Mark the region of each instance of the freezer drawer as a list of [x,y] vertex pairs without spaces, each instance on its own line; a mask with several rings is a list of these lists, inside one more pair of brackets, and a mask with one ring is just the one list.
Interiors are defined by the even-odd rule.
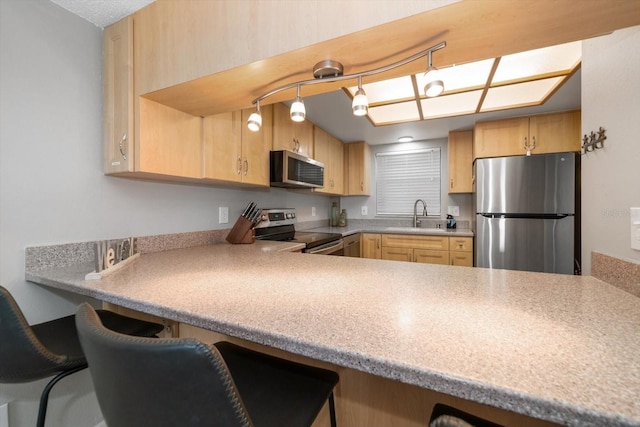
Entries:
[[521,218],[491,218],[478,214],[476,219],[477,223],[476,244],[476,266],[481,267],[568,274],[574,274],[574,216],[569,216],[559,219]]

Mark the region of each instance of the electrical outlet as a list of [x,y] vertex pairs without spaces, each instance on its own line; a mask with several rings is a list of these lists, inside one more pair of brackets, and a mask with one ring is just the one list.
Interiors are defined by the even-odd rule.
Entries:
[[314,217],[316,216],[316,209],[317,208],[313,207],[311,209],[311,216]]
[[631,207],[630,210],[630,215],[631,237],[631,248],[635,250],[640,250],[640,207]]
[[367,216],[368,214],[368,207],[366,206],[362,206],[361,209],[361,215],[363,216]]
[[225,224],[229,222],[229,208],[227,207],[219,207],[219,223],[221,224]]
[[448,206],[448,214],[454,216],[459,216],[459,206]]

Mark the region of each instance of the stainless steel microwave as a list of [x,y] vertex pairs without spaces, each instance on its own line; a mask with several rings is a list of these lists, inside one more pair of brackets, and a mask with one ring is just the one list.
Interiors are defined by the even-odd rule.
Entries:
[[325,165],[318,161],[290,151],[284,150],[270,151],[270,184],[272,187],[295,188],[320,188],[324,186],[324,171]]

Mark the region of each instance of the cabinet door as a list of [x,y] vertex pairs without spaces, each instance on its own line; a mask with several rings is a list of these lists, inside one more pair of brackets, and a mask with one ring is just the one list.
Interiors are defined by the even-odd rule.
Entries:
[[474,128],[473,137],[474,137],[473,154],[474,158],[498,157],[503,156],[521,155],[525,153],[524,143],[529,134],[529,117],[516,118],[483,122],[477,122]]
[[381,253],[381,258],[387,260],[401,261],[412,262],[413,260],[413,249],[408,248],[404,248],[388,247],[383,246]]
[[240,111],[235,111],[208,116],[203,119],[204,145],[204,178],[218,180],[240,182],[243,164],[242,163],[241,141],[242,133],[241,129],[242,123],[242,115]]
[[363,233],[361,239],[361,243],[362,247],[361,250],[363,258],[381,259],[381,235],[377,234]]
[[347,185],[348,190],[346,195],[370,195],[371,163],[371,154],[369,145],[364,142],[353,143],[345,144],[346,158],[347,156],[345,174]]
[[281,103],[273,104],[273,150],[287,150],[295,152],[308,157],[313,157],[313,124],[308,120],[301,122],[295,122],[290,119],[288,107]]
[[319,161],[325,163],[325,183],[324,188],[313,190],[318,193],[341,195],[344,194],[343,176],[344,164],[343,160],[344,150],[342,142],[322,129],[314,126],[314,158]]
[[452,251],[458,251],[473,252],[473,237],[449,237],[449,249]]
[[473,131],[449,132],[448,146],[449,166],[449,193],[471,193],[473,190],[472,178],[473,162]]
[[549,114],[530,117],[530,138],[535,142],[536,146],[532,153],[534,154],[564,152],[579,152],[581,149],[581,113],[579,110],[569,112]]
[[134,118],[133,69],[133,17],[128,17],[104,29],[103,42],[103,49],[104,137],[104,174],[111,174],[125,172],[132,172],[134,168]]
[[384,234],[382,237],[382,247],[402,247],[406,248],[429,249],[448,251],[449,245],[448,237],[417,235],[402,235]]
[[448,265],[450,261],[449,258],[449,252],[447,251],[434,250],[418,249],[414,249],[414,261],[418,263],[424,263],[435,264]]
[[261,108],[261,112],[263,124],[261,130],[257,132],[253,132],[248,129],[246,125],[248,118],[255,110],[252,108],[243,110],[242,115],[241,124],[242,134],[241,138],[242,142],[242,182],[245,183],[268,187],[270,179],[269,174],[269,155],[272,145],[272,136],[273,110],[271,106],[266,106]]
[[456,266],[462,266],[473,267],[473,252],[468,252],[450,251],[450,260],[449,264]]

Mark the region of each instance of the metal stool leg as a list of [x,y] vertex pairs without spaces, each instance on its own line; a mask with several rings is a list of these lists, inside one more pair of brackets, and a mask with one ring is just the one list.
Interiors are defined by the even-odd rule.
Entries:
[[329,403],[330,417],[331,427],[336,427],[336,419],[335,410],[334,395],[332,391],[329,397]]
[[87,368],[88,364],[84,364],[73,369],[61,372],[54,377],[46,386],[42,392],[40,402],[36,427],[44,427],[46,414],[48,403],[49,394],[54,385],[63,378],[86,368]]

